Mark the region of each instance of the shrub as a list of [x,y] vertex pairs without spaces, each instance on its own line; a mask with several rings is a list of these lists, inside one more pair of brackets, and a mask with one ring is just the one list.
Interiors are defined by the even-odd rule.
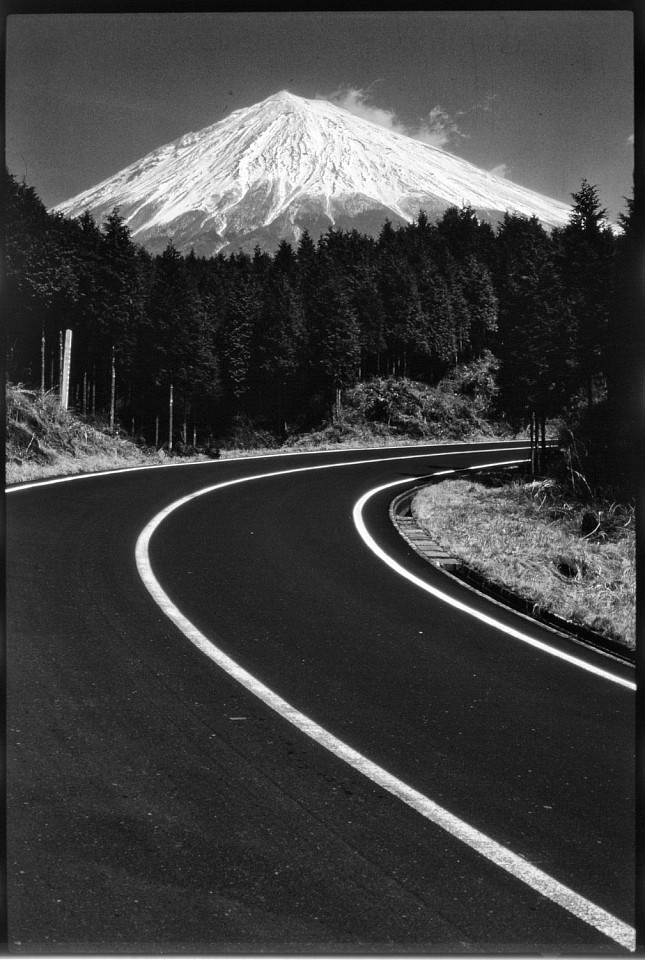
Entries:
[[246,449],[273,449],[278,448],[280,444],[274,434],[244,414],[236,414],[223,438],[221,444],[223,448]]

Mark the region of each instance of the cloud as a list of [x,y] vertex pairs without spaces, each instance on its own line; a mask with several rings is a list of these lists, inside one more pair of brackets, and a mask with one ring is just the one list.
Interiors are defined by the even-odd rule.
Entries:
[[498,95],[494,93],[489,93],[484,96],[482,101],[476,105],[473,109],[479,109],[485,112],[493,111],[493,103],[497,98]]
[[633,132],[629,137],[628,135],[627,141],[626,141],[628,145],[633,146],[635,141],[635,138]]
[[504,163],[500,163],[491,169],[490,173],[498,177],[503,178],[507,178],[509,174],[510,170],[508,164]]
[[455,119],[439,105],[433,108],[425,119],[421,119],[416,125],[404,124],[394,112],[377,106],[370,102],[371,89],[341,88],[325,98],[351,113],[385,128],[413,138],[436,147],[442,148],[460,138],[468,136],[460,130]]
[[425,120],[421,122],[416,133],[410,134],[417,139],[438,147],[444,147],[459,138],[468,137],[459,128],[454,119],[440,106],[436,106],[430,112]]

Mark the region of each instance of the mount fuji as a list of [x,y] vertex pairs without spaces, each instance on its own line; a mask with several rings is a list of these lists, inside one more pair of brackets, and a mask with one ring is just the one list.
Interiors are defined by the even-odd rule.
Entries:
[[222,121],[163,146],[94,187],[53,208],[53,212],[75,218],[88,209],[98,223],[117,206],[134,241],[157,253],[171,241],[178,250],[207,256],[261,247],[271,253],[282,239],[296,243],[306,228],[314,240],[331,225],[377,236],[385,220],[409,223],[423,209],[431,220],[439,218],[447,207],[469,204],[481,218],[495,223],[507,211],[529,216],[535,215],[547,228],[567,223],[570,207],[487,172],[443,150],[376,125],[326,101],[306,99],[282,91],[250,107],[237,110]]

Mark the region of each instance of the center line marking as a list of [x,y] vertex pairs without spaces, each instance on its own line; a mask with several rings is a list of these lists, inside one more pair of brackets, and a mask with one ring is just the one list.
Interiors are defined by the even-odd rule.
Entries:
[[[625,948],[635,951],[635,929],[582,896],[440,806],[435,802],[368,759],[290,704],[242,667],[196,628],[181,612],[162,588],[152,570],[149,554],[150,541],[155,531],[170,514],[197,497],[242,483],[296,473],[339,467],[365,465],[359,460],[265,473],[219,483],[194,492],[172,503],[153,518],[139,536],[135,551],[137,567],[142,580],[153,599],[184,636],[213,662],[279,715],[309,737],[386,791],[520,881]],[[371,491],[360,500],[355,510],[379,490],[410,481],[406,478]],[[382,461],[400,459],[404,457],[383,457]]]

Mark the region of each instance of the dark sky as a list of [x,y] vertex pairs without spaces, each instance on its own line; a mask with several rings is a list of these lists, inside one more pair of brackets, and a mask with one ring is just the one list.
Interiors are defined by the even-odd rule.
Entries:
[[612,218],[624,209],[623,197],[632,195],[633,145],[633,91],[632,14],[628,11],[397,12],[30,14],[9,16],[7,24],[6,142],[9,171],[32,186],[49,207],[110,176],[157,147],[220,120],[234,109],[249,106],[284,88],[303,97],[324,96],[394,128],[424,138],[469,161],[554,198],[567,201],[584,177],[597,186]]

